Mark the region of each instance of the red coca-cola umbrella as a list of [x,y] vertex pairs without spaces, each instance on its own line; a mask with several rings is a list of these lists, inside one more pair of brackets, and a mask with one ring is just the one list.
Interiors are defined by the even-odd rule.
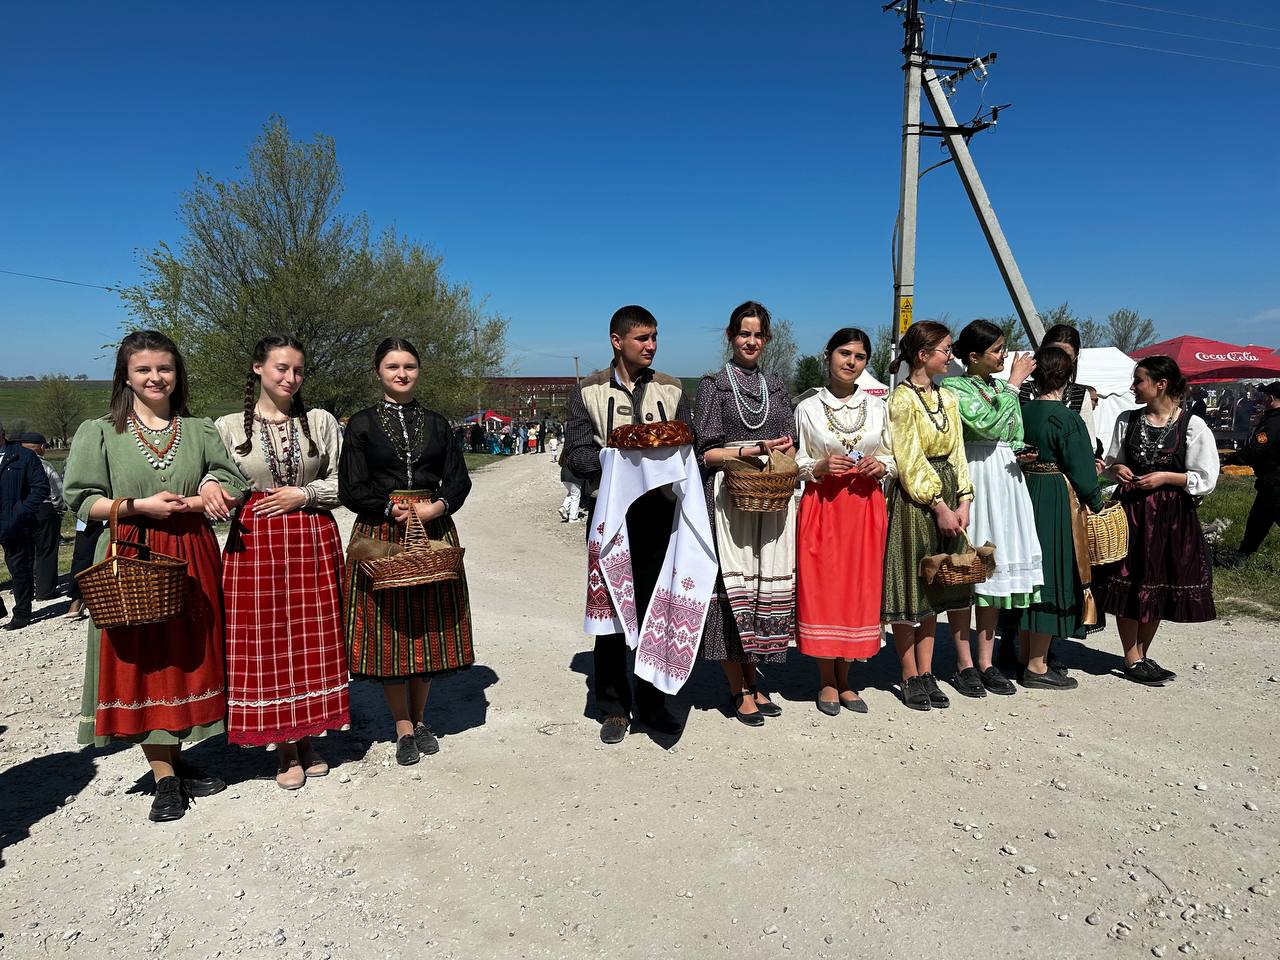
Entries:
[[1280,356],[1270,348],[1253,345],[1239,345],[1193,336],[1181,336],[1139,349],[1130,355],[1135,359],[1156,355],[1168,355],[1176,361],[1183,374],[1190,382],[1200,383],[1259,378],[1280,377]]

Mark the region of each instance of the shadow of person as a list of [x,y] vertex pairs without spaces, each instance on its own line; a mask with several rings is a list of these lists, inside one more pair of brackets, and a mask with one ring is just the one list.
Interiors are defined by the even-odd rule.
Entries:
[[483,726],[487,719],[488,700],[485,690],[499,682],[500,678],[492,668],[477,664],[450,677],[433,682],[427,706],[427,718],[432,731],[438,736],[458,735],[468,730]]
[[1091,675],[1100,676],[1122,673],[1125,659],[1122,655],[1101,650],[1087,645],[1085,641],[1068,638],[1053,640],[1053,651],[1069,668],[1080,670]]
[[[680,724],[680,731],[674,735],[661,733],[650,728],[641,721],[635,720],[631,728],[632,734],[644,734],[665,750],[677,744],[682,736],[690,714],[690,706],[686,692],[693,681],[692,675],[679,694],[667,696],[666,709]],[[595,689],[594,656],[592,651],[579,651],[571,657],[570,666],[572,671],[583,675],[585,697],[582,716],[598,723],[604,720],[595,703]],[[627,661],[628,677],[634,677],[634,654],[629,652]],[[695,675],[699,665],[695,661]]]
[[95,769],[92,753],[86,751],[67,752],[40,756],[0,771],[0,867],[5,866],[4,851],[6,847],[19,843],[29,837],[31,827],[60,808],[66,798],[79,794],[94,779]]
[[584,704],[582,712],[583,717],[598,721],[604,720],[595,707],[594,692],[595,688],[594,657],[592,651],[580,651],[574,654],[570,662],[571,671],[584,675]]

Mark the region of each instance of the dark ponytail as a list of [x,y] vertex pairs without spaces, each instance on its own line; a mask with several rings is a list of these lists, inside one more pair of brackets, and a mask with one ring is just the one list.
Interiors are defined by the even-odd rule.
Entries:
[[919,365],[918,358],[920,352],[934,349],[951,334],[946,325],[933,321],[921,321],[911,325],[899,341],[897,353],[889,367],[890,374],[896,374],[902,364],[906,363],[909,371]]
[[[306,358],[305,347],[294,337],[287,335],[270,335],[261,339],[254,348],[244,394],[244,428],[246,439],[234,449],[237,454],[247,455],[252,448],[254,409],[256,398],[255,387],[260,385],[260,376],[253,371],[253,365],[265,363],[270,352],[276,349],[286,348],[296,350]],[[308,442],[308,456],[315,458],[319,452],[312,437],[304,403],[299,389],[292,397],[290,416],[299,418],[302,432]]]
[[1148,376],[1153,382],[1162,380],[1166,382],[1166,393],[1171,397],[1179,401],[1187,391],[1187,382],[1178,365],[1172,357],[1165,355],[1154,355],[1142,359],[1136,364],[1137,368],[1146,371]]

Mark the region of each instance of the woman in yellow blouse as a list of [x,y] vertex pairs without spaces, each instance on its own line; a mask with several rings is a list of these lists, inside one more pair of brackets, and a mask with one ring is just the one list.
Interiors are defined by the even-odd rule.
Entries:
[[911,373],[891,394],[888,403],[892,451],[899,475],[889,497],[882,619],[891,624],[900,663],[903,703],[916,711],[950,706],[931,670],[937,614],[954,610],[967,610],[974,601],[970,586],[946,586],[936,580],[930,583],[919,573],[922,558],[961,550],[973,497],[956,397],[934,385],[933,378],[945,374],[952,355],[952,338],[945,325],[924,320],[911,326],[902,338],[891,371],[906,363]]

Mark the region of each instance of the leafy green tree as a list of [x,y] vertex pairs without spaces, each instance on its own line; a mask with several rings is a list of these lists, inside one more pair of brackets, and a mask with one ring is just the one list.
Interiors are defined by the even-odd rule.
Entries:
[[[767,346],[760,358],[759,365],[762,370],[778,375],[787,383],[788,389],[794,391],[793,382],[797,367],[798,347],[791,322],[785,318],[774,318],[771,322],[771,336]],[[722,363],[728,361],[732,354],[732,348],[725,338],[722,349]]]
[[64,446],[85,417],[87,406],[81,390],[64,374],[42,376],[31,406],[31,414],[39,429],[46,434],[52,445]]
[[1156,342],[1157,337],[1156,327],[1151,319],[1142,317],[1136,311],[1126,307],[1122,307],[1108,315],[1105,327],[1106,335],[1112,344],[1126,354]]
[[794,376],[793,389],[796,394],[812,388],[825,385],[827,378],[827,372],[821,359],[818,355],[803,355],[797,362]]
[[366,215],[345,216],[337,212],[344,188],[333,139],[319,134],[310,143],[292,139],[284,120],[275,116],[249,149],[247,170],[239,180],[220,181],[201,173],[178,211],[185,232],[174,248],[163,242],[142,258],[143,282],[123,291],[124,302],[137,323],[168,333],[186,352],[196,405],[241,398],[253,344],[267,333],[290,333],[307,347],[306,400],[340,415],[348,414],[376,395],[370,366],[374,344],[387,335],[409,336],[429,356],[447,355],[449,363],[429,369],[430,399],[454,396],[473,375],[500,365],[505,348],[505,322],[483,314],[464,285],[450,284],[443,276],[440,258],[391,234],[372,244]]
[[1107,334],[1101,325],[1090,317],[1082,318],[1071,310],[1067,301],[1039,313],[1046,330],[1057,324],[1066,324],[1075,328],[1080,335],[1082,349],[1108,345]]

